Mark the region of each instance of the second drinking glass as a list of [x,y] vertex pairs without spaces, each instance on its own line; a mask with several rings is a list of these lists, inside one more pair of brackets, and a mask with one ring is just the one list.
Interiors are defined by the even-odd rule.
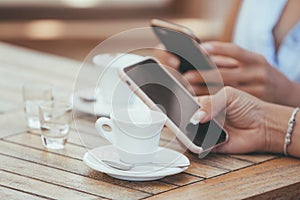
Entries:
[[61,149],[65,146],[69,132],[69,129],[72,116],[72,107],[70,103],[64,102],[55,101],[53,102],[44,103],[39,106],[39,115],[41,127],[41,136],[43,144],[46,148],[55,149]]

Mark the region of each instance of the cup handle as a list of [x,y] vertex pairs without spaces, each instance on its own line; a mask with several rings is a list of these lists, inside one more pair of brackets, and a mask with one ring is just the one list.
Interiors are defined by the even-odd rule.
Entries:
[[[95,125],[97,131],[101,136],[105,138],[113,144],[115,144],[115,138],[113,132],[113,125],[112,121],[108,118],[104,117],[99,118],[96,122]],[[109,126],[111,129],[111,131],[108,131],[103,128],[104,125]]]

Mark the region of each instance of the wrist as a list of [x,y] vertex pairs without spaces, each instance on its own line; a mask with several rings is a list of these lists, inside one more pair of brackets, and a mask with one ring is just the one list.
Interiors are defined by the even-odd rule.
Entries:
[[284,105],[295,107],[300,107],[300,97],[299,93],[300,89],[300,84],[299,84],[295,82],[291,82],[290,88],[287,90],[285,90],[289,92],[288,93],[285,97],[286,103],[285,101]]
[[290,118],[293,111],[293,108],[269,103],[266,103],[265,110],[265,126],[266,126],[265,130],[266,144],[265,151],[275,153],[283,153],[283,148],[285,140],[286,130],[287,132],[289,118]]

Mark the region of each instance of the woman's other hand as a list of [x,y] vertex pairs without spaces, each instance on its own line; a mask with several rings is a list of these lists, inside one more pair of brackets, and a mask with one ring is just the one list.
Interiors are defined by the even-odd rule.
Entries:
[[[206,50],[218,67],[219,73],[221,74],[225,86],[231,86],[249,93],[266,101],[287,105],[300,105],[295,102],[297,98],[293,98],[293,94],[298,90],[299,94],[299,85],[291,81],[284,75],[275,68],[270,65],[262,55],[248,51],[238,46],[231,43],[217,42],[207,42],[201,46]],[[212,72],[202,72],[204,77],[208,77],[206,81],[210,82],[209,78]],[[189,80],[190,82],[195,80]]]

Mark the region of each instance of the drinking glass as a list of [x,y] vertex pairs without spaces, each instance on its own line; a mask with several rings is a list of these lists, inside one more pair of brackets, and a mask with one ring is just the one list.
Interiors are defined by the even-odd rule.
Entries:
[[46,148],[55,149],[63,149],[65,146],[69,132],[69,129],[72,116],[72,108],[71,104],[67,102],[57,101],[52,102],[44,103],[39,106],[39,116],[41,128],[41,136],[43,144]]
[[49,102],[53,101],[54,98],[53,93],[53,87],[51,84],[36,82],[29,82],[24,84],[22,89],[25,113],[28,127],[34,129],[40,129],[39,113],[38,109],[40,104],[44,103],[45,102]]

